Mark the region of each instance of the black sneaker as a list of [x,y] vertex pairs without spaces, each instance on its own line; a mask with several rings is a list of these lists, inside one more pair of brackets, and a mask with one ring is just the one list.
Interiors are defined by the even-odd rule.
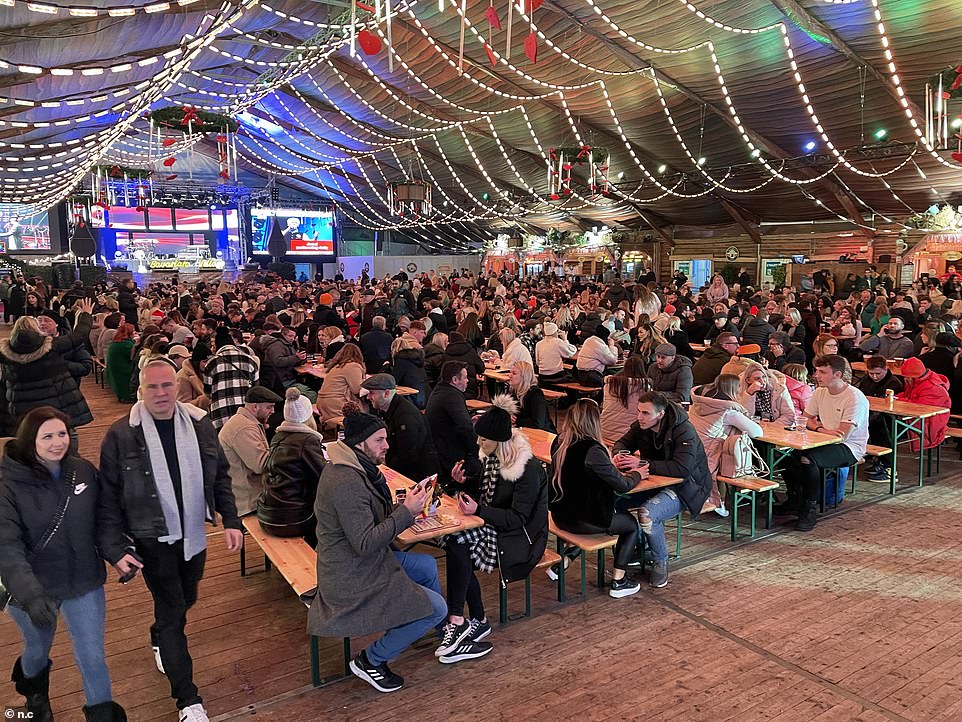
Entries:
[[490,624],[486,621],[480,621],[472,618],[471,623],[471,632],[465,641],[479,642],[488,636],[492,630]]
[[621,580],[613,580],[609,589],[609,596],[615,598],[620,598],[632,595],[640,591],[641,585],[629,576],[625,575]]
[[350,669],[354,675],[367,682],[381,693],[388,693],[396,691],[403,687],[403,679],[391,671],[386,662],[376,666],[370,662],[366,654],[366,650],[362,650],[360,654],[349,663]]
[[441,641],[435,652],[435,657],[440,657],[450,652],[463,642],[471,634],[471,622],[466,619],[460,624],[456,625],[450,622],[444,627]]
[[451,664],[463,661],[480,658],[491,652],[493,648],[492,644],[485,642],[472,642],[466,641],[448,653],[439,657],[439,662],[443,664]]
[[664,588],[668,583],[668,561],[660,562],[655,561],[650,572],[649,582],[651,587],[658,588]]

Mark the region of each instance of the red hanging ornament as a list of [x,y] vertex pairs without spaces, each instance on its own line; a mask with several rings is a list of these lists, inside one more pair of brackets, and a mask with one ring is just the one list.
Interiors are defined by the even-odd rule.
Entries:
[[113,165],[109,170],[109,176],[114,178],[123,176],[123,172],[119,166]]
[[226,169],[222,169],[218,174],[222,179],[228,180],[229,178],[229,174],[227,170]]
[[952,84],[949,89],[950,91],[954,91],[958,89],[962,84],[962,66],[959,66],[954,69],[957,74],[957,76]]
[[490,46],[485,42],[484,47],[492,67],[497,67],[497,58],[494,52]]
[[362,29],[357,36],[358,43],[365,54],[373,56],[379,53],[382,48],[382,43],[379,37],[376,36],[366,29]]
[[163,165],[168,168],[172,167],[176,161],[176,158],[172,157],[168,157],[163,161]]
[[375,13],[375,8],[372,6],[362,2],[356,2],[356,6],[359,10],[363,10],[371,13]]
[[550,196],[551,200],[555,201],[560,200],[560,195],[556,193],[552,193]]
[[536,65],[538,48],[536,35],[532,32],[525,38],[524,45],[525,54],[532,63]]
[[141,206],[139,205],[134,209],[138,212],[143,213],[147,210],[145,206]]
[[952,159],[957,162],[962,163],[962,152],[953,152],[951,155]]
[[171,174],[166,176],[165,180],[169,180],[168,181],[176,179],[178,176],[178,174]]
[[525,8],[525,13],[529,15],[535,10],[541,6],[544,0],[525,0],[524,6]]
[[182,119],[180,124],[186,126],[192,123],[196,124],[198,127],[203,125],[195,107],[187,105],[183,106],[184,116]]
[[227,141],[227,136],[223,134],[217,134],[215,138],[216,142],[219,143],[226,143]]
[[493,5],[490,5],[486,11],[485,16],[490,26],[491,26],[500,31],[502,28],[500,18],[496,10]]
[[171,138],[165,138],[162,142],[162,146],[165,147],[169,147],[175,144],[176,140],[177,139]]

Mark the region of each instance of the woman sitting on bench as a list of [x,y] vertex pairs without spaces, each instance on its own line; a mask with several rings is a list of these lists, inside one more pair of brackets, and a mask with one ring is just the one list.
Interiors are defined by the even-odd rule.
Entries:
[[[638,593],[641,585],[625,573],[639,538],[638,522],[630,513],[615,511],[615,495],[629,493],[642,478],[637,470],[623,474],[614,466],[611,456],[602,439],[598,403],[589,399],[580,399],[570,408],[552,449],[552,498],[550,506],[554,522],[560,529],[577,534],[606,534],[619,536],[614,552],[613,579],[609,592],[610,597],[619,598]],[[556,579],[557,573],[549,569],[549,575]],[[569,563],[566,557],[561,563]]]

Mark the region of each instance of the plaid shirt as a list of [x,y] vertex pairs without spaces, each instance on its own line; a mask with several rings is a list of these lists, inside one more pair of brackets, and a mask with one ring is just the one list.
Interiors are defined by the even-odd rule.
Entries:
[[248,353],[232,344],[222,347],[208,362],[204,371],[204,385],[210,389],[211,406],[210,418],[215,428],[220,429],[244,404],[244,398],[248,390],[257,383],[259,366],[253,353]]

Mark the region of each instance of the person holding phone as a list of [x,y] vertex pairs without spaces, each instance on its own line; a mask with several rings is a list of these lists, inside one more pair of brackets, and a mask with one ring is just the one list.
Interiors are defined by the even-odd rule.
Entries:
[[[434,652],[441,663],[449,664],[483,656],[491,652],[491,645],[480,642],[492,632],[485,613],[476,571],[491,572],[498,570],[504,583],[526,578],[541,558],[547,544],[547,483],[540,462],[534,458],[529,442],[521,431],[512,427],[512,417],[518,415],[518,406],[513,397],[504,394],[493,397],[492,407],[475,424],[482,465],[479,478],[467,478],[463,462],[456,463],[451,473],[453,482],[478,490],[476,499],[466,492],[459,492],[459,508],[464,514],[481,516],[485,526],[449,535],[446,540],[448,622],[444,628],[441,643]],[[466,602],[470,617],[463,616]]]
[[[16,690],[26,698],[27,711],[33,720],[53,720],[49,694],[51,662],[48,658],[61,612],[67,622],[85,694],[84,714],[87,720],[127,720],[124,709],[112,699],[111,683],[104,652],[106,570],[99,548],[109,530],[98,524],[97,509],[100,487],[97,469],[70,449],[70,421],[66,415],[48,405],[29,410],[19,425],[16,437],[6,445],[0,467],[0,577],[11,598],[8,610],[24,641],[21,654],[14,664],[12,677]],[[135,568],[140,565],[129,554],[123,559]],[[127,541],[116,537],[112,542],[123,547]]]

